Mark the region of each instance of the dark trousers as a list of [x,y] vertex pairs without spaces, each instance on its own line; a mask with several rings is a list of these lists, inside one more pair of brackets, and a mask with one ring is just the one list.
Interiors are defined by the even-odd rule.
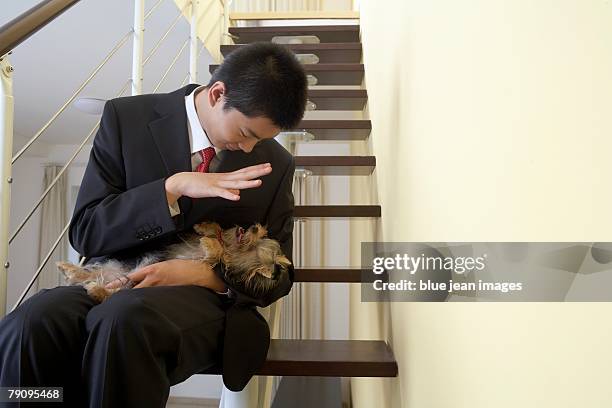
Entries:
[[[129,407],[164,408],[168,398],[170,387],[215,364],[220,359],[226,306],[225,298],[206,288],[193,285],[180,286],[161,286],[122,290],[100,304],[92,300],[81,286],[64,286],[41,290],[0,321],[0,386],[62,386],[64,403],[21,403],[22,407],[29,406],[118,408]],[[17,407],[17,404],[0,403],[0,407]]]

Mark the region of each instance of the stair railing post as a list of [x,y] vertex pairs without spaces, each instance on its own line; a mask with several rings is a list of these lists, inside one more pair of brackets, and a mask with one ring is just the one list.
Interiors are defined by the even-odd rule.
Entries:
[[[302,316],[303,290],[301,283],[297,282],[293,286],[291,291],[283,305],[283,311],[281,332],[284,332],[283,338],[297,339],[302,339],[304,331],[303,327],[304,323]],[[304,235],[306,219],[302,218],[296,218],[294,226],[294,237],[293,246],[294,250],[293,263],[296,268],[303,267],[305,262],[304,245]],[[297,144],[301,142],[309,142],[314,140],[314,136],[305,130],[282,132],[275,138],[281,145],[293,155],[295,155],[297,150]],[[306,202],[306,196],[305,185],[307,177],[312,174],[309,170],[301,169],[296,169],[294,176],[294,185],[293,189],[295,205],[304,205]]]
[[133,36],[132,72],[132,80],[131,95],[138,95],[142,94],[143,72],[143,65],[144,33],[145,27],[144,29],[145,7],[144,0],[134,0],[134,13]]
[[197,83],[197,73],[198,51],[198,37],[197,32],[198,28],[197,26],[198,18],[199,0],[191,0],[191,9],[190,32],[190,51],[189,74],[189,83]]
[[0,318],[6,314],[7,288],[9,264],[8,252],[9,248],[9,234],[12,173],[12,156],[13,134],[14,105],[12,87],[12,73],[14,69],[10,64],[8,58],[10,53],[0,57],[0,161],[0,195],[1,199],[0,210]]
[[[300,268],[305,267],[306,259],[304,250],[305,246],[305,225],[307,220],[304,218],[296,218],[296,241],[294,246],[296,249],[296,259],[295,266]],[[295,338],[299,339],[303,339],[305,330],[304,328],[305,322],[303,318],[303,308],[304,296],[302,282],[295,283],[296,288],[295,305],[296,321],[294,322],[296,331]],[[307,201],[306,179],[313,174],[311,171],[306,169],[296,169],[294,178],[297,182],[297,189],[296,187],[297,197],[295,200],[295,205],[305,205]]]

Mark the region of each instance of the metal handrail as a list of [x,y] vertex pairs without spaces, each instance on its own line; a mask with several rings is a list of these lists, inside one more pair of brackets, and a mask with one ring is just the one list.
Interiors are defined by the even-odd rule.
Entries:
[[185,86],[190,75],[190,73],[187,73],[185,77],[181,83],[181,87]]
[[5,55],[10,51],[64,12],[80,0],[45,0],[32,7],[7,23],[0,27],[0,57]]
[[39,276],[41,272],[44,267],[59,244],[59,243],[67,231],[70,225],[70,221],[68,221],[49,251],[47,253],[42,264],[38,268],[32,278],[29,282],[25,289],[21,294],[17,302],[12,307],[11,311],[15,310],[21,303],[31,288],[33,284]]
[[152,93],[156,93],[159,88],[166,78],[172,68],[173,68],[177,61],[180,56],[186,47],[190,40],[188,37],[183,44],[179,51],[175,56],[171,63],[166,70],[154,89],[153,89]]
[[[41,129],[24,145],[12,159],[11,164],[14,164],[25,152],[57,118],[89,83],[106,64],[127,41],[134,31],[130,29],[125,35],[106,56],[103,60],[94,70],[90,75],[78,88],[73,94]],[[164,0],[159,0],[145,15],[144,20],[146,21]],[[0,30],[1,31],[7,26],[3,26]],[[182,9],[178,16],[182,13]]]
[[[47,253],[41,264],[39,266],[29,283],[12,309],[13,310],[19,306],[31,288],[33,284],[39,276],[42,270],[46,265],[61,240],[66,233],[70,224],[69,220]],[[100,124],[101,120],[98,120],[96,124],[89,133],[83,140],[80,146],[76,150],[65,166],[61,170],[56,177],[51,183],[41,198],[40,203],[51,189],[55,185],[66,169],[74,160],[87,142],[98,128]],[[127,80],[117,96],[118,97],[122,95],[127,89],[131,81],[132,80]],[[19,226],[22,227],[27,219]],[[32,212],[27,218],[31,216]]]
[[[197,78],[197,61],[205,46],[205,42],[214,32],[220,21],[214,23],[211,31],[207,33],[205,40],[200,43],[200,49],[196,52],[198,40],[195,29],[204,13],[199,13],[196,0],[188,1],[181,9],[178,15],[147,57],[143,64],[142,59],[142,51],[144,27],[143,21],[149,19],[164,0],[159,0],[145,14],[144,7],[144,0],[135,0],[134,26],[114,47],[88,77],[49,120],[9,161],[11,148],[5,162],[9,167],[8,171],[1,172],[11,184],[10,168],[70,105],[99,72],[127,41],[131,35],[135,41],[132,64],[132,78],[126,82],[119,95],[123,94],[132,82],[132,94],[141,94],[141,87],[133,87],[138,80],[142,84],[142,68],[157,52],[161,44],[174,28],[186,8],[191,4],[192,10],[190,37],[186,39],[152,92],[157,92],[183,53],[187,45],[191,42],[189,72],[183,82]],[[5,53],[21,43],[39,29],[79,0],[45,0],[0,28],[0,44],[8,44],[0,55],[0,62],[6,57]],[[7,250],[0,248],[5,270],[9,269],[8,254],[8,247],[19,234],[35,212],[39,209],[44,200],[66,172],[100,125],[100,119],[96,124],[48,186],[8,240],[7,214],[2,213],[3,236],[0,245]],[[19,306],[46,265],[69,228],[70,223],[68,223],[43,259],[25,290],[12,310]],[[8,95],[10,103],[5,113],[0,112],[0,116],[8,115],[10,123],[12,123],[12,97],[10,77],[7,85],[3,83],[2,93]],[[3,275],[0,271],[0,300],[4,303],[6,296],[6,274]],[[8,127],[1,135],[6,146],[5,135],[12,139],[12,130]],[[7,61],[3,61],[8,73],[11,68]],[[226,14],[225,9],[220,19],[225,20]],[[221,5],[226,6],[226,2],[219,0]],[[208,5],[215,4],[213,0]],[[4,308],[0,308],[4,315]],[[138,66],[140,71],[134,69]]]
[[191,2],[187,2],[179,12],[175,19],[174,19],[172,23],[155,45],[149,54],[144,60],[142,64],[144,67],[150,59],[156,52],[162,43],[177,24],[187,6],[192,4]]
[[145,14],[144,19],[145,21],[148,20],[148,19],[157,8],[164,0],[160,0],[153,6],[152,6],[150,10]]
[[42,128],[18,151],[12,159],[11,164],[14,164],[23,154],[42,134],[57,118],[89,83],[94,77],[110,59],[125,43],[133,33],[133,31],[129,31],[115,46],[107,55],[104,59],[94,70],[91,74],[77,89],[72,95]]

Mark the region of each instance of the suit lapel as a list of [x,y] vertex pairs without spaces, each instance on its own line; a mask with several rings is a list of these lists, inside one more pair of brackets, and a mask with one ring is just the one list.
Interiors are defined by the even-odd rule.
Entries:
[[168,175],[184,171],[191,171],[191,163],[190,159],[191,155],[184,96],[200,85],[196,84],[190,84],[190,85],[163,96],[155,107],[155,111],[159,114],[159,118],[150,122],[149,126],[153,139],[163,161]]

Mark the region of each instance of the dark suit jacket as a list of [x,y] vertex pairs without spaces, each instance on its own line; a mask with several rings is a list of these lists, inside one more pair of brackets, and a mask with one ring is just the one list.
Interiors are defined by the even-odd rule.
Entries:
[[[241,200],[236,202],[217,197],[197,199],[181,196],[179,203],[181,214],[171,217],[166,198],[165,181],[171,174],[191,170],[190,149],[184,97],[199,85],[191,84],[168,94],[154,94],[117,98],[109,101],[105,104],[100,127],[95,137],[69,229],[70,244],[91,263],[110,257],[135,264],[142,253],[179,241],[177,233],[191,228],[194,224],[204,221],[217,221],[224,229],[236,224],[247,227],[255,221],[267,226],[269,236],[279,241],[285,255],[291,260],[294,200],[291,189],[295,167],[293,156],[276,141],[272,139],[259,142],[249,154],[239,151],[220,151],[217,172],[227,172],[255,164],[270,162],[274,171],[262,178],[262,184],[259,188],[241,190]],[[264,307],[290,292],[293,281],[293,268],[289,268],[289,277],[282,280],[277,290],[266,299],[254,299],[232,289],[231,305],[226,312],[226,327],[221,361],[216,362],[222,369],[224,384],[232,391],[241,391],[266,358],[270,340],[269,326],[254,306]],[[222,277],[221,268],[216,268],[215,272]]]

